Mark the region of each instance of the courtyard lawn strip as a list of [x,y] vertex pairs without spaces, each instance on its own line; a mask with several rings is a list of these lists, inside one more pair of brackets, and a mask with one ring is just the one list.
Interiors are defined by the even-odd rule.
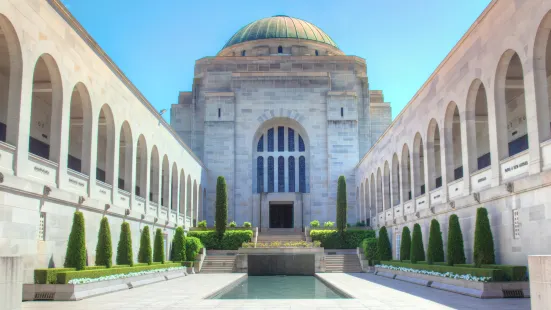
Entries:
[[[469,276],[479,278],[488,278],[488,281],[498,282],[499,281],[503,281],[504,277],[504,273],[502,270],[489,268],[462,267],[450,266],[417,264],[389,261],[381,261],[381,265],[377,265],[376,267],[388,269],[394,269],[388,267],[395,267],[399,270],[398,268],[406,268],[400,271],[419,273],[415,271],[421,271],[434,272],[435,274],[426,273],[426,274],[454,278],[451,275],[467,276],[464,279],[468,280]],[[447,272],[450,276],[445,276]]]
[[100,269],[94,270],[73,271],[69,271],[57,272],[57,284],[67,284],[73,279],[81,279],[85,278],[90,279],[99,278],[113,275],[126,274],[145,271],[149,271],[159,269],[165,269],[175,267],[183,267],[182,263],[169,263],[165,264],[160,264],[143,266],[139,266],[119,268]]

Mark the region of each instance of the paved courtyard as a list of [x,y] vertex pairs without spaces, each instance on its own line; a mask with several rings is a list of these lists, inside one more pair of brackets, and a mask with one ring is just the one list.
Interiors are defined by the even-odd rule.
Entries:
[[323,278],[342,290],[347,292],[356,299],[318,300],[208,300],[204,299],[221,288],[239,279],[244,274],[199,274],[116,293],[91,298],[76,302],[24,302],[22,309],[27,310],[50,310],[99,309],[103,310],[166,309],[375,309],[379,310],[386,309],[486,309],[513,310],[530,309],[530,299],[501,299],[483,300],[380,277],[369,274],[336,274],[320,274]]

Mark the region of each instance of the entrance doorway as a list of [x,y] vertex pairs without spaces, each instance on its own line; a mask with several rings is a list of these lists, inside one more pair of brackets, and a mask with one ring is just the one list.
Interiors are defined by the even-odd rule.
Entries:
[[270,203],[269,214],[269,220],[270,228],[293,228],[294,226],[293,207],[293,203]]

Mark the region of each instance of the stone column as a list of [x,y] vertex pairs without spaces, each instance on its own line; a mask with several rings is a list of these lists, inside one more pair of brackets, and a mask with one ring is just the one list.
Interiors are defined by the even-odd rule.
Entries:
[[[89,196],[94,198],[96,191],[96,180],[97,158],[98,138],[99,114],[101,110],[96,110],[92,107],[93,112],[92,115],[91,125],[90,132],[90,143],[89,154],[83,155],[83,157],[88,157],[89,161],[88,163],[89,179]],[[83,130],[83,135],[87,135],[86,134]]]
[[70,111],[73,89],[69,88],[65,88],[63,91],[61,108],[58,112],[54,110],[51,112],[57,116],[55,117],[59,123],[58,127],[60,131],[59,143],[58,146],[59,162],[57,174],[57,183],[59,188],[65,188],[68,181],[67,175],[69,146],[70,118]]
[[124,181],[130,183],[130,209],[134,209],[136,195],[135,191],[137,180],[136,181],[137,171],[136,165],[137,163],[137,153],[139,152],[138,145],[138,137],[133,137],[131,145],[126,146],[132,148],[129,156],[126,156],[126,163],[130,163],[130,173],[127,172],[128,179]]
[[[34,66],[26,66],[22,74],[22,81],[26,81],[21,84],[21,96],[20,101],[12,105],[10,101],[10,107],[13,106],[18,107],[18,109],[8,109],[7,125],[9,130],[17,128],[17,132],[15,140],[15,144],[16,148],[14,156],[14,173],[18,176],[26,176],[28,167],[29,148],[30,124],[31,120],[33,83]],[[12,136],[8,129],[7,137],[8,139]],[[10,100],[13,98],[10,89]],[[23,60],[31,63],[31,59]]]
[[428,150],[428,140],[429,139],[425,138],[423,146],[424,157],[423,161],[424,169],[424,175],[425,193],[420,196],[425,196],[429,197],[426,201],[426,206],[429,207],[430,205],[430,196],[429,194],[431,189],[430,185],[430,181],[429,164],[428,159],[429,161]]
[[[496,82],[497,91],[491,88],[486,93],[487,98],[488,118],[489,142],[490,145],[492,178],[491,185],[492,187],[499,186],[501,182],[500,160],[508,155],[508,143],[506,125],[507,119],[504,94],[505,90],[503,86],[498,86]],[[495,95],[496,91],[503,94],[497,97]],[[501,97],[501,101],[497,100]]]
[[0,294],[1,308],[8,310],[17,310],[21,309],[22,300],[23,272],[23,259],[20,257],[0,257]]
[[[106,123],[107,132],[106,167],[106,183],[112,184],[112,193],[111,202],[116,202],[119,195],[118,191],[119,167],[120,135],[120,126],[114,122],[114,134],[109,134],[109,127]],[[107,116],[106,117],[106,122],[109,123]]]
[[551,256],[547,255],[532,255],[528,257],[528,266],[530,274],[530,291],[531,309],[548,309],[549,305],[551,305],[551,295],[548,293],[551,292]]
[[460,111],[460,132],[462,157],[463,175],[464,192],[463,193],[464,196],[471,194],[471,187],[470,180],[471,182],[470,173],[471,169],[469,159],[469,147],[467,142],[468,136],[466,116],[467,113],[464,111]]
[[538,115],[541,111],[545,120],[545,112],[540,110],[544,110],[549,114],[548,101],[539,102],[543,108],[538,109],[536,101],[536,92],[535,87],[534,72],[530,71],[524,76],[525,100],[526,116],[529,150],[529,159],[530,163],[529,170],[530,175],[541,173],[541,159],[540,136],[540,132],[546,133],[549,127],[549,122],[539,125]]
[[441,197],[443,202],[448,202],[448,175],[447,170],[448,172],[447,165],[447,149],[448,145],[445,142],[445,127],[441,125],[439,134],[440,136],[440,165],[442,185],[441,187],[442,191]]
[[167,179],[167,184],[165,185],[167,188],[168,193],[167,196],[167,206],[166,204],[167,210],[167,219],[170,219],[170,216],[173,209],[172,204],[173,204],[172,193],[172,171],[170,163],[169,163],[166,175]]

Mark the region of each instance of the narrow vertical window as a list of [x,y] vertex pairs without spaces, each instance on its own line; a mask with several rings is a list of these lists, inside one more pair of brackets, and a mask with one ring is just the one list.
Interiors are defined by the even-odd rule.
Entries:
[[266,151],[270,152],[274,152],[274,128],[272,128],[268,130],[268,150]]
[[282,126],[279,126],[278,129],[278,152],[283,152],[284,150],[284,129],[286,129]]
[[290,152],[294,152],[295,150],[295,145],[294,141],[295,141],[294,133],[294,129],[290,128],[288,128],[288,151]]
[[283,49],[282,46],[279,46],[278,49],[278,54],[282,54],[283,53]]
[[263,149],[264,143],[264,135],[262,135],[258,141],[257,150],[257,152],[263,152],[264,148]]
[[299,134],[299,152],[305,152],[305,145],[302,137]]
[[342,118],[344,115],[344,109],[342,106],[340,110],[341,116]]
[[264,161],[262,156],[261,156],[257,158],[257,192],[260,193],[264,192]]
[[271,155],[269,158],[268,156],[268,192],[274,192],[274,159]]
[[284,178],[285,172],[285,167],[284,158],[283,156],[279,156],[278,159],[278,192],[285,192],[285,176]]
[[289,182],[288,180],[289,188],[289,192],[295,192],[295,158],[292,156],[290,156],[288,160],[288,172]]
[[319,51],[317,50],[315,50],[315,56],[319,56]]
[[303,156],[302,155],[299,159],[299,192],[304,193],[306,192],[306,168],[305,157]]
[[221,108],[218,108],[218,118],[221,118]]
[[241,56],[246,56],[246,52],[244,49],[241,53]]

